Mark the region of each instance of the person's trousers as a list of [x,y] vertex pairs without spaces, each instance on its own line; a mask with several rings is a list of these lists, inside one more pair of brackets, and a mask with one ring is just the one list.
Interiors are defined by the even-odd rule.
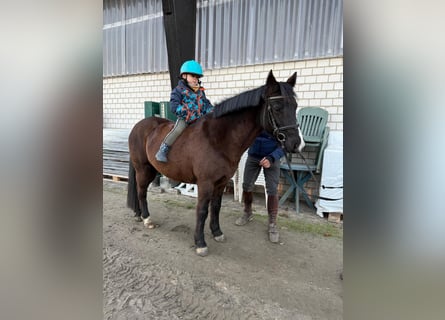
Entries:
[[280,172],[280,163],[277,159],[270,167],[266,169],[259,165],[259,161],[262,159],[255,159],[249,155],[246,161],[244,170],[243,183],[243,191],[252,192],[261,169],[263,169],[264,174],[265,178],[267,195],[272,196],[277,195],[277,191],[279,182]]

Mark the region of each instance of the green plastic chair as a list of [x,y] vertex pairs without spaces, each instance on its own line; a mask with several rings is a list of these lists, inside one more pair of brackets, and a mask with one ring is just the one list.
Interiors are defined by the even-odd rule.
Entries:
[[317,147],[320,146],[323,139],[324,130],[327,124],[328,116],[328,112],[322,108],[316,107],[307,107],[299,109],[297,115],[298,122],[304,138],[305,144],[308,146],[313,146]]
[[325,110],[321,108],[317,107],[306,107],[300,109],[297,114],[297,117],[306,147],[318,147],[318,152],[316,158],[316,171],[318,174],[321,170],[321,167],[323,155],[323,151],[327,144],[327,137],[329,132],[329,128],[327,126],[328,117],[329,113]]

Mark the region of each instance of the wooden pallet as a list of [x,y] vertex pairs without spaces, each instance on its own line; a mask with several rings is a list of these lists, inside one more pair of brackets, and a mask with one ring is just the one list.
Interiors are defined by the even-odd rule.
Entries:
[[116,175],[109,173],[111,174],[105,173],[103,173],[103,179],[110,180],[117,182],[128,182],[128,177],[120,175]]
[[343,213],[330,212],[329,214],[328,212],[328,221],[330,222],[341,223],[343,220]]

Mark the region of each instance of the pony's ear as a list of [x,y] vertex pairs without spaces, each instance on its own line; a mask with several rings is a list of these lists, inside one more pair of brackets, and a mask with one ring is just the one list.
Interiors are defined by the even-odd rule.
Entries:
[[292,76],[288,78],[287,83],[291,85],[293,87],[294,87],[296,83],[297,73],[295,72]]
[[273,74],[272,70],[270,70],[270,71],[267,78],[266,85],[270,85],[278,83],[277,82]]

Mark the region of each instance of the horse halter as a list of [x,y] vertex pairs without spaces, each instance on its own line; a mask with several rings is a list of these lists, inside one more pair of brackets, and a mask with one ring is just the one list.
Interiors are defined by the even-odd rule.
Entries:
[[272,108],[270,102],[272,100],[285,99],[289,97],[285,96],[280,95],[280,96],[269,97],[265,99],[266,101],[266,107],[263,113],[262,121],[262,125],[264,129],[266,125],[266,110],[267,112],[267,116],[269,123],[273,130],[272,135],[283,145],[286,140],[286,134],[281,131],[283,131],[291,129],[295,129],[298,128],[298,124],[290,125],[286,126],[278,127],[276,119],[273,113]]

